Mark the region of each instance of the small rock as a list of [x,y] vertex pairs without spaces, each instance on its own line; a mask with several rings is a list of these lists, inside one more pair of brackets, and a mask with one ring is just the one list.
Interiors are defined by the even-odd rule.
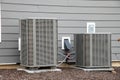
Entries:
[[112,73],[114,74],[118,73],[117,72],[113,70]]

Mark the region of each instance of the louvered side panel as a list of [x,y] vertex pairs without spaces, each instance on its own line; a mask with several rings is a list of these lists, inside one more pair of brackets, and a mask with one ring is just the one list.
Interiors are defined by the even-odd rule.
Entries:
[[[54,23],[54,20],[50,19],[37,19],[36,22],[36,56],[37,54],[36,59],[37,66],[38,65],[55,65],[54,61],[55,59],[54,60],[55,55],[53,54],[58,54],[54,52],[54,48],[55,48],[57,53],[57,48],[54,47],[54,42],[57,46],[57,39],[54,39],[55,35],[54,37],[54,31],[56,35],[57,38],[57,28],[55,24],[57,23],[56,19]],[[53,28],[56,27],[55,29]]]
[[99,45],[101,44],[99,35],[95,34],[93,35],[92,36],[92,59],[93,61],[92,66],[99,66],[100,64],[99,59],[100,61],[100,52],[99,54],[100,50],[100,46]]
[[[99,67],[103,67],[101,68],[107,67],[111,67],[111,34],[79,34],[75,35],[75,41],[76,41],[75,43],[77,56],[75,57],[77,57],[76,61],[76,65],[81,66],[79,67],[84,67],[88,68],[97,67],[95,68]],[[82,37],[79,36],[82,35]]]
[[74,37],[74,42],[76,54],[76,65],[79,66],[83,65],[84,64],[83,60],[84,56],[82,53],[83,53],[85,48],[83,48],[84,41],[83,40],[83,35],[75,34]]
[[44,37],[45,33],[45,28],[43,27],[47,27],[45,25],[45,21],[43,20],[38,20],[37,18],[36,23],[36,56],[37,54],[36,61],[38,62],[35,62],[39,65],[44,65],[45,63],[44,57],[45,55],[45,47],[44,43],[45,35]]
[[101,67],[109,67],[110,59],[109,55],[110,57],[110,47],[109,49],[110,45],[110,41],[109,34],[93,34],[92,37],[93,38],[92,41],[92,46],[93,44],[92,49],[92,66],[98,67],[96,66]]
[[104,36],[105,39],[104,44],[105,42],[104,47],[105,45],[104,52],[104,57],[105,55],[104,60],[104,66],[110,67],[111,65],[111,35],[109,34],[107,35],[106,33]]
[[90,66],[90,61],[91,63],[90,58],[90,46],[91,48],[90,43],[90,36],[91,35],[87,34],[83,36],[83,40],[84,42],[83,46],[84,50],[84,54],[83,52],[84,58],[83,57],[84,60],[84,65],[86,66]]
[[27,43],[28,47],[27,45],[28,51],[28,57],[27,55],[28,59],[28,65],[30,66],[34,65],[33,52],[33,20],[32,19],[28,19],[27,25],[28,23],[27,30],[28,34],[27,35]]
[[57,63],[57,37],[58,39],[57,35],[58,31],[56,30],[58,29],[57,26],[57,20],[49,19],[26,19],[25,22],[20,23],[22,24],[21,31],[22,44],[21,59],[22,65],[29,67],[34,67],[51,66],[55,66]]
[[26,40],[27,42],[26,33],[26,20],[21,20],[21,55],[20,53],[21,64],[26,65],[27,63],[27,44]]
[[[96,55],[97,51],[97,45],[98,41],[96,37],[98,36],[95,34],[93,35],[92,36],[92,59],[93,63],[92,61],[93,65],[95,64],[98,64],[98,60],[96,60],[97,58],[97,53]],[[96,66],[97,65],[95,65],[95,66]]]

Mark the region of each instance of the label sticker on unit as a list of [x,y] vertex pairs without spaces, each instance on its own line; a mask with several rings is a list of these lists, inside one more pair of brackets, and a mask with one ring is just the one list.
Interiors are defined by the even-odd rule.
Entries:
[[95,25],[96,27],[95,23],[96,22],[87,22],[87,33],[95,33]]

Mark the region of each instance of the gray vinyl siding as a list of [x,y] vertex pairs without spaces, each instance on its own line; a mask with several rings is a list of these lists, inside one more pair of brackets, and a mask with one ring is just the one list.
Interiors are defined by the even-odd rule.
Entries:
[[[103,0],[105,1],[97,0],[1,0],[2,8],[2,42],[0,45],[0,63],[7,62],[19,62],[19,57],[18,45],[19,29],[19,20],[20,18],[37,17],[44,17],[57,18],[58,20],[58,34],[59,32],[58,39],[58,45],[59,51],[61,48],[61,42],[62,36],[70,36],[71,38],[72,45],[74,48],[73,43],[73,33],[82,33],[86,32],[86,23],[89,22],[95,22],[96,24],[96,32],[111,32],[112,34],[112,60],[120,60],[120,42],[117,42],[117,39],[120,38],[120,1],[118,0]],[[1,56],[5,55],[4,56],[4,57]],[[63,59],[58,59],[61,60]]]

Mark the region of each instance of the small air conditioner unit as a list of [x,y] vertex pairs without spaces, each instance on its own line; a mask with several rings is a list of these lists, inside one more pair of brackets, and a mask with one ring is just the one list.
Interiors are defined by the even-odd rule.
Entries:
[[57,30],[58,32],[57,20],[53,19],[22,19],[21,21],[20,19],[21,30],[20,34],[21,38],[21,46],[20,61],[22,66],[31,67],[43,67],[48,66],[46,67],[52,66],[56,66],[57,64],[57,40],[58,36],[57,38],[58,33]]
[[76,65],[80,67],[87,68],[105,68],[109,67],[107,68],[111,67],[111,34],[107,33],[109,34],[103,33],[96,33],[91,34],[76,34],[75,33],[74,38],[76,53]]

